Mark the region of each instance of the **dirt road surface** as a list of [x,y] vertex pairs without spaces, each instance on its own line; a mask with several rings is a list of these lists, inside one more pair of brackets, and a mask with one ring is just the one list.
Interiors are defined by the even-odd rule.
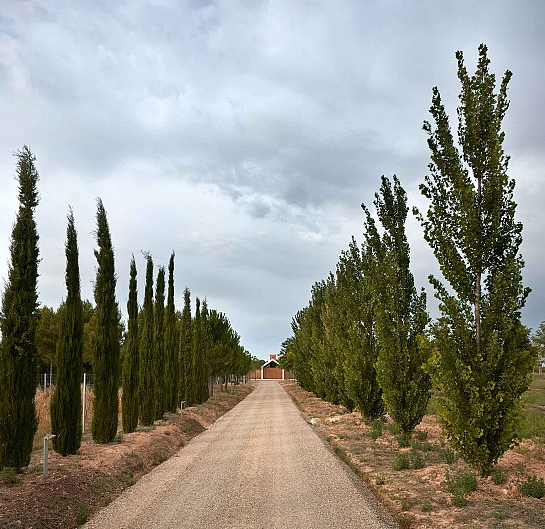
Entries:
[[363,528],[384,529],[396,526],[375,500],[357,481],[350,471],[326,446],[304,419],[282,387],[276,381],[262,381],[248,397],[210,427],[207,431],[195,438],[177,454],[144,477],[85,525],[86,529],[99,528],[207,528],[299,528],[303,529],[340,528]]

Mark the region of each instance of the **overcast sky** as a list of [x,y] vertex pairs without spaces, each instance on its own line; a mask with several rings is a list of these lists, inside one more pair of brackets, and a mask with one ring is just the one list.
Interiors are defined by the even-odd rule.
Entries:
[[[432,86],[438,86],[453,121],[459,92],[455,51],[463,50],[470,73],[474,71],[480,42],[488,44],[491,67],[499,81],[507,68],[514,72],[509,91],[511,105],[504,122],[506,154],[511,155],[510,175],[516,179],[517,218],[524,224],[522,252],[526,262],[523,281],[532,289],[522,321],[535,329],[545,317],[544,185],[545,3],[539,1],[417,1],[217,0],[111,1],[1,0],[0,23],[0,277],[7,278],[9,238],[17,207],[14,152],[26,143],[36,155],[41,199],[36,215],[40,237],[40,301],[56,308],[64,297],[66,213],[73,206],[79,237],[83,298],[93,298],[96,196],[103,198],[115,248],[118,302],[126,315],[129,263],[134,252],[139,274],[139,299],[143,299],[145,263],[140,250],[150,251],[156,264],[167,265],[170,252],[176,251],[176,304],[181,309],[184,286],[228,316],[249,352],[267,360],[290,334],[290,318],[308,303],[311,285],[332,271],[353,234],[362,241],[362,202],[371,205],[382,175],[398,174],[412,205],[427,208],[417,188],[428,171],[429,153],[421,123],[429,117]],[[427,276],[439,270],[417,222],[412,217],[407,224],[417,285],[426,287],[432,315],[437,314]]]

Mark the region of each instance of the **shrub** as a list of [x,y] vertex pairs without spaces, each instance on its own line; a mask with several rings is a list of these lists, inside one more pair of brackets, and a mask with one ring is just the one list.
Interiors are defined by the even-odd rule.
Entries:
[[409,435],[404,433],[403,433],[397,436],[397,438],[398,446],[401,448],[405,448],[410,446],[411,439]]
[[452,504],[459,507],[464,506],[467,504],[466,498],[467,494],[476,490],[477,486],[477,482],[475,473],[471,472],[458,471],[452,474],[447,470],[445,474],[445,481],[447,489],[452,496]]
[[372,429],[370,433],[369,432],[369,437],[375,440],[380,437],[382,436],[383,430],[383,423],[380,419],[372,422],[371,427]]
[[413,449],[410,456],[411,465],[413,469],[421,469],[425,467],[425,461],[422,455],[417,451]]
[[395,459],[393,463],[393,469],[397,471],[408,469],[410,468],[410,464],[409,457],[405,454],[398,454]]
[[545,495],[545,483],[543,478],[538,478],[534,475],[527,477],[526,481],[520,482],[518,483],[517,487],[519,491],[522,495],[539,499],[543,498]]
[[448,447],[445,447],[441,449],[440,448],[439,453],[444,462],[448,464],[452,464],[458,460],[459,456],[452,448]]
[[381,486],[385,484],[386,482],[385,477],[381,475],[377,475],[375,478],[375,481],[376,485]]
[[428,500],[422,500],[420,503],[422,513],[423,512],[424,512],[428,513],[432,511],[432,505],[430,501]]
[[415,433],[415,437],[417,440],[422,442],[427,440],[428,436],[428,431],[416,431]]
[[393,422],[388,427],[388,429],[392,435],[396,436],[400,434],[401,433],[401,429],[399,425],[397,423]]
[[128,472],[124,473],[123,473],[121,477],[122,481],[129,486],[130,486],[134,485],[135,481],[134,477],[133,477],[132,473]]
[[154,452],[153,457],[153,464],[156,466],[160,464],[168,459],[168,455],[167,454],[164,450],[162,450]]
[[501,485],[506,483],[507,482],[507,478],[504,473],[502,469],[498,467],[496,467],[492,472],[492,479],[494,484],[497,485]]
[[20,483],[20,479],[18,478],[16,468],[12,467],[4,467],[0,473],[0,481],[4,484],[10,486]]
[[88,520],[91,513],[90,508],[86,505],[79,505],[75,513],[76,517],[76,521],[78,525],[82,525],[86,523]]
[[413,439],[411,442],[411,447],[415,450],[419,450],[424,452],[428,452],[432,450],[432,446],[429,442],[425,441],[424,442],[417,440]]

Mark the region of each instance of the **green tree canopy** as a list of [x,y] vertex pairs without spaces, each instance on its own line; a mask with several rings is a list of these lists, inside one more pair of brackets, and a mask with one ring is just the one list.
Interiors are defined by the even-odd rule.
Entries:
[[39,176],[35,166],[35,157],[26,145],[21,150],[16,152],[19,208],[11,237],[8,276],[2,298],[2,312],[0,318],[2,341],[0,349],[0,468],[9,467],[21,468],[29,464],[33,440],[37,427],[35,403],[36,379],[36,352],[35,335],[38,322],[38,313],[37,284],[39,256],[38,242],[39,238],[34,217],[34,213],[39,201],[37,186]]
[[520,312],[530,291],[523,286],[521,273],[524,262],[518,250],[522,241],[522,224],[515,221],[516,204],[513,199],[515,181],[508,176],[509,157],[504,153],[502,123],[508,107],[507,89],[512,73],[506,71],[497,94],[495,75],[490,72],[486,45],[481,45],[476,73],[470,77],[464,64],[462,52],[457,52],[458,76],[461,84],[460,103],[458,110],[458,148],[450,128],[449,120],[437,86],[433,90],[431,112],[435,126],[424,122],[431,154],[430,173],[419,189],[430,202],[426,217],[417,213],[424,229],[424,235],[434,252],[444,277],[451,287],[451,292],[436,278],[430,277],[440,303],[441,316],[432,329],[437,348],[431,362],[436,384],[442,395],[440,412],[443,426],[453,445],[469,463],[486,475],[504,452],[517,442],[521,402],[520,396],[529,384],[528,375],[535,363],[526,328],[520,322]]

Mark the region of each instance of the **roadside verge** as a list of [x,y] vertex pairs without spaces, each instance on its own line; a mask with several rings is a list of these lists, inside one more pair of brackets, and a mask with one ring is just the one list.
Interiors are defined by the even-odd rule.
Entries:
[[85,523],[92,513],[107,505],[141,477],[176,453],[191,439],[205,430],[214,422],[246,397],[255,387],[250,385],[240,385],[223,392],[219,392],[202,405],[184,410],[182,416],[170,414],[149,428],[139,427],[135,433],[118,435],[115,442],[105,445],[96,444],[92,442],[84,443],[76,455],[65,457],[50,451],[49,456],[49,478],[42,477],[43,452],[38,451],[33,453],[30,465],[21,474],[14,477],[15,483],[0,483],[0,528],[22,527],[35,529],[58,528],[71,528]]

